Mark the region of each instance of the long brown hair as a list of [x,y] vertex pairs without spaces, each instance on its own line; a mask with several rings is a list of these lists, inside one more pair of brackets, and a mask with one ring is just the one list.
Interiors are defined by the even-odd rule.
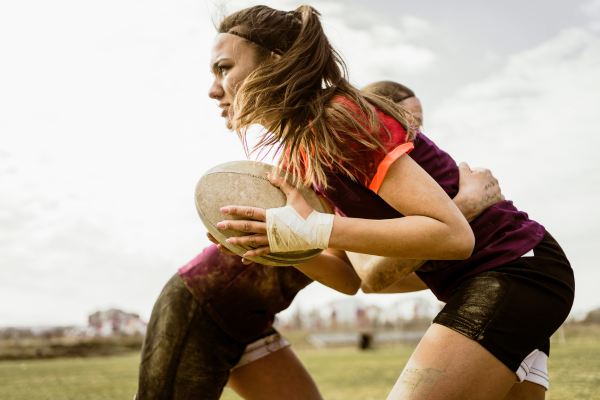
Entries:
[[[388,99],[372,94],[362,93],[348,82],[346,65],[340,56],[330,44],[323,30],[319,13],[312,7],[304,5],[291,12],[280,11],[264,6],[251,7],[226,16],[218,26],[218,32],[234,34],[257,45],[259,56],[265,59],[273,52],[282,55],[279,60],[269,63],[263,63],[248,76],[240,87],[233,103],[232,127],[238,133],[248,153],[245,137],[248,129],[255,124],[261,125],[267,130],[253,151],[274,147],[281,152],[278,164],[303,180],[305,184],[315,183],[322,189],[327,188],[326,169],[332,169],[340,171],[355,179],[350,167],[359,159],[361,153],[348,145],[349,140],[359,142],[365,150],[383,148],[380,141],[380,131],[390,132],[379,122],[374,106],[400,123],[408,132],[407,138],[414,138],[414,130],[407,120],[405,111]],[[342,95],[358,107],[358,113],[343,102],[331,102],[332,97]]]

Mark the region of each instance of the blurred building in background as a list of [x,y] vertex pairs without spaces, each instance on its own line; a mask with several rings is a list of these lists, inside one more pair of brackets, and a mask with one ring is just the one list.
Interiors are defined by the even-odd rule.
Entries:
[[99,311],[88,316],[89,326],[93,334],[106,337],[110,336],[133,335],[139,334],[143,335],[146,333],[147,323],[141,320],[138,314],[129,313],[116,309],[112,309],[105,311]]
[[287,331],[305,331],[314,332],[323,331],[352,332],[361,331],[419,329],[428,327],[436,314],[440,311],[442,304],[418,298],[403,300],[384,308],[374,305],[367,305],[360,299],[354,297],[338,301],[332,302],[323,307],[313,309],[307,312],[301,312],[298,308],[291,318],[277,321],[278,330]]

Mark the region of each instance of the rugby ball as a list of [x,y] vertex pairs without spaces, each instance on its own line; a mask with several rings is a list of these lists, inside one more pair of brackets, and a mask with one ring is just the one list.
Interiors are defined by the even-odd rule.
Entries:
[[[276,169],[271,165],[259,162],[247,161],[235,161],[219,165],[211,169],[200,178],[195,191],[195,202],[197,211],[204,225],[217,241],[231,251],[241,256],[254,247],[228,244],[225,240],[231,237],[237,237],[250,234],[245,232],[218,228],[217,223],[226,220],[241,219],[243,218],[227,215],[220,211],[222,207],[235,205],[257,207],[266,209],[286,206],[286,196],[279,188],[271,184],[264,173],[271,172],[285,178],[300,191],[309,204],[318,212],[326,212],[325,207],[312,189],[304,185],[294,185],[291,175],[280,169]],[[323,250],[319,249],[293,252],[287,253],[271,253],[258,257],[246,258],[257,263],[274,266],[286,266],[299,264],[312,259],[319,255]]]

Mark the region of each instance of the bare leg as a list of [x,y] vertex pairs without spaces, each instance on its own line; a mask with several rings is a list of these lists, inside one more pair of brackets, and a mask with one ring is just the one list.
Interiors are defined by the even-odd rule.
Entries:
[[231,371],[228,384],[238,395],[247,400],[270,400],[275,399],[298,400],[323,400],[314,381],[291,347],[286,347],[257,360]]
[[387,400],[426,400],[502,400],[512,388],[516,379],[516,374],[507,367],[484,348],[476,342],[450,329],[438,324],[433,324],[428,330],[403,371],[389,396]]
[[532,382],[526,381],[518,384],[514,384],[510,391],[504,398],[504,400],[545,400],[545,395],[546,389],[542,386]]

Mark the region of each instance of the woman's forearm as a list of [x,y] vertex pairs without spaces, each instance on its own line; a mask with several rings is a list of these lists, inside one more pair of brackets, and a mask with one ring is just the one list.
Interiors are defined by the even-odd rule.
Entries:
[[418,216],[408,216],[403,218],[384,220],[369,220],[354,218],[347,218],[336,216],[334,222],[329,243],[329,247],[342,250],[385,257],[406,258],[424,260],[460,260],[468,258],[471,254],[474,244],[473,234],[463,218],[464,223],[449,224],[428,217]]
[[422,260],[404,259],[374,256],[370,255],[347,252],[347,255],[358,275],[361,279],[363,288],[368,287],[371,292],[381,292],[398,282],[403,280],[427,261]]
[[[217,226],[222,229],[230,229],[261,234],[249,236],[228,238],[229,244],[260,246],[247,252],[244,257],[256,257],[274,251],[294,251],[296,247],[282,246],[283,236],[298,235],[300,248],[306,247],[303,231],[316,233],[319,228],[318,239],[312,246],[390,257],[429,260],[462,260],[470,256],[474,246],[473,232],[461,212],[437,183],[407,155],[392,163],[378,192],[381,198],[406,217],[380,220],[339,217],[311,219],[322,228],[307,226],[307,220],[314,210],[298,190],[282,178],[269,175],[270,182],[281,188],[287,197],[287,207],[294,208],[294,214],[284,208],[278,209],[284,220],[272,217],[272,225],[267,233],[267,210],[241,206],[226,206],[221,209],[222,213],[242,217],[247,220],[227,220],[219,222]],[[269,235],[275,238],[278,245],[271,248]],[[323,240],[327,233],[328,241]],[[298,229],[297,234],[292,229]]]
[[390,166],[378,192],[380,197],[406,217],[401,218],[380,220],[371,220],[352,218],[335,217],[328,247],[354,252],[389,257],[429,260],[455,260],[466,259],[471,255],[474,245],[474,237],[471,228],[458,208],[436,182],[417,164],[407,155],[401,157]]
[[406,293],[425,290],[429,289],[427,285],[413,272],[407,276],[390,286],[386,288],[379,291],[375,291],[373,290],[363,282],[361,288],[364,293]]
[[[394,293],[406,289],[405,286],[409,284],[406,280],[411,276],[415,276],[414,272],[424,264],[427,260],[421,260],[401,259],[375,256],[348,252],[348,257],[363,283],[362,285],[363,291],[368,290],[371,292],[384,293]],[[452,200],[467,219],[473,215],[478,215],[484,210],[483,206],[478,205],[478,208],[468,207],[464,207],[463,202],[469,197],[464,195],[461,197],[457,196]],[[426,286],[415,290],[424,290]],[[417,276],[418,281],[423,284]]]
[[334,250],[328,250],[312,260],[296,266],[295,267],[309,277],[335,290],[345,294],[352,295],[356,294],[361,285],[361,281],[351,264],[338,255],[331,254],[337,252]]
[[[407,259],[389,259],[375,256],[358,254],[349,252],[348,256],[363,283],[363,289],[383,293],[405,290],[409,280],[425,285],[414,274],[406,276],[411,272],[417,269],[426,262]],[[459,166],[459,192],[452,200],[467,221],[471,221],[492,205],[504,200],[497,180],[488,169],[480,168],[472,170],[465,162]],[[408,277],[416,277],[411,279]]]

